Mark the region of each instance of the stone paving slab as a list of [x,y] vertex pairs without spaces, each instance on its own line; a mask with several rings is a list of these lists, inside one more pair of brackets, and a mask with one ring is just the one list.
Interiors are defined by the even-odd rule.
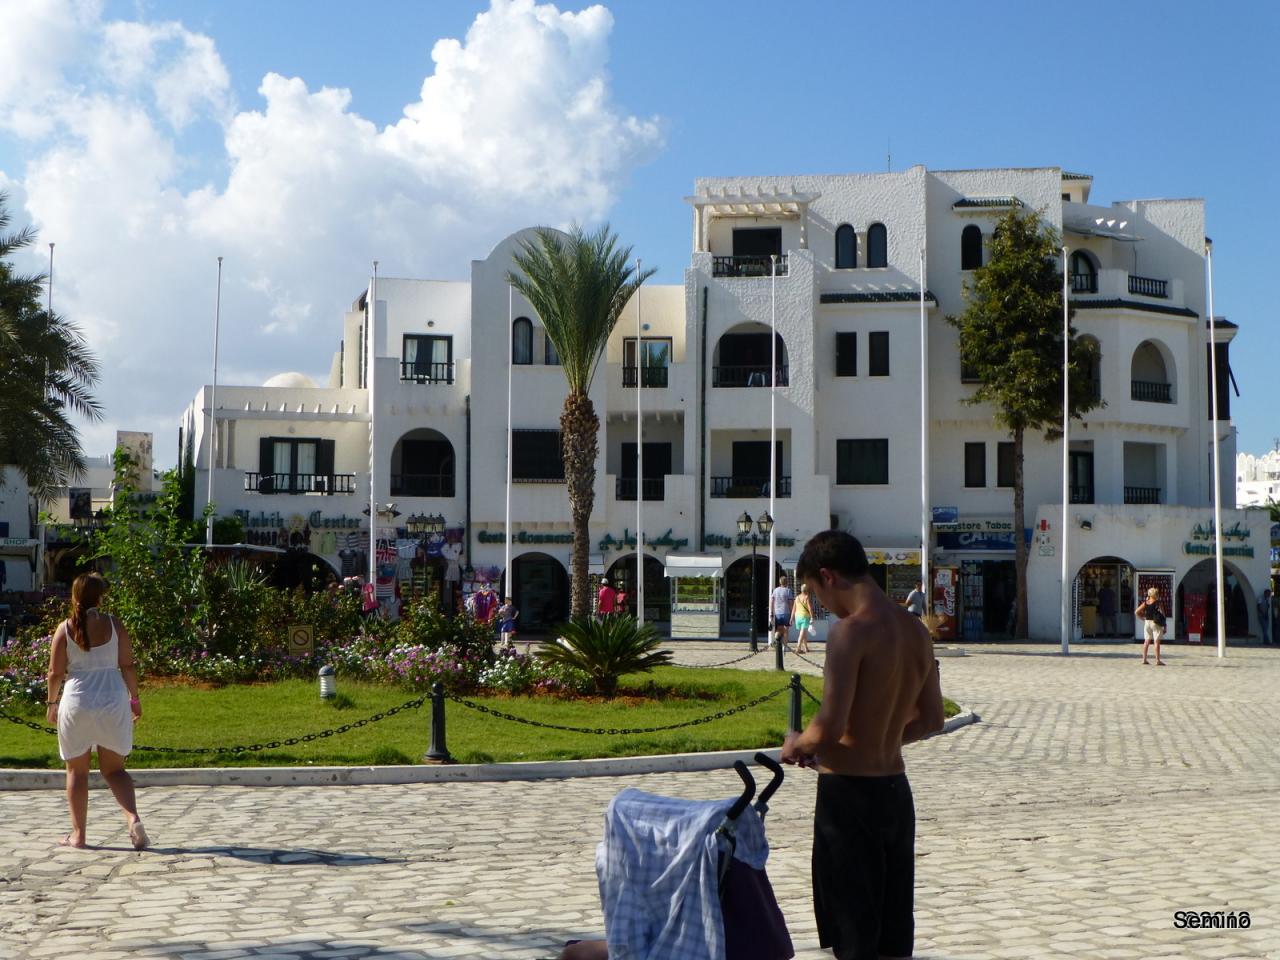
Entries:
[[[943,661],[943,691],[983,717],[983,722],[907,749],[919,820],[917,851],[917,956],[943,960],[998,958],[1275,958],[1280,954],[1280,834],[1270,823],[1280,797],[1279,651],[1238,650],[1220,662],[1207,650],[1171,647],[1169,668],[1142,667],[1128,646],[1078,648],[1070,658],[1029,646],[970,649],[970,656]],[[63,798],[54,792],[0,793],[0,958],[325,958],[545,957],[567,938],[595,934],[603,929],[592,863],[606,803],[625,786],[692,798],[731,796],[737,779],[726,771],[524,783],[456,783],[312,788],[172,787],[145,789],[140,800],[156,849],[135,853],[106,793],[91,796],[90,851],[71,851],[51,846],[66,822]],[[815,774],[796,770],[774,799],[767,826],[773,849],[768,869],[802,959],[820,957],[807,889]],[[1175,930],[1174,910],[1249,910],[1248,930]],[[717,662],[741,647],[709,644],[680,648],[681,662]],[[771,654],[737,666],[769,669]]]

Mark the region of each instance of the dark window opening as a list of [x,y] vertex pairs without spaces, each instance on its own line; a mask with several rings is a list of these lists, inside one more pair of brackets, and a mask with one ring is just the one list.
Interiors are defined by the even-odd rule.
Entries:
[[766,259],[772,255],[782,255],[782,232],[780,227],[773,228],[741,228],[732,230],[733,257],[762,257]]
[[997,446],[997,487],[1010,488],[1014,487],[1015,469],[1015,444],[1011,442],[1000,442]]
[[885,484],[889,483],[888,456],[888,439],[843,439],[837,441],[837,484]]
[[986,486],[986,444],[982,442],[967,442],[964,446],[964,486],[971,488],[981,488]]
[[453,383],[452,337],[406,334],[403,339],[401,379],[419,382]]
[[853,377],[857,375],[857,332],[836,332],[836,377]]
[[512,433],[512,480],[518,482],[559,482],[565,480],[565,474],[560,431],[551,429],[514,429]]
[[978,269],[982,266],[983,245],[981,229],[976,225],[968,225],[963,229],[961,237],[961,270],[968,270]]
[[887,248],[887,228],[881,223],[875,223],[870,226],[867,232],[867,266],[871,268],[888,267]]
[[868,334],[868,349],[869,355],[868,372],[870,376],[890,376],[889,345],[889,332],[881,332],[872,332]]
[[857,268],[857,243],[856,234],[853,227],[847,224],[843,224],[835,231],[835,265],[836,269]]
[[528,318],[521,317],[514,319],[511,332],[512,340],[512,363],[516,365],[530,365],[533,361],[533,328],[532,323]]

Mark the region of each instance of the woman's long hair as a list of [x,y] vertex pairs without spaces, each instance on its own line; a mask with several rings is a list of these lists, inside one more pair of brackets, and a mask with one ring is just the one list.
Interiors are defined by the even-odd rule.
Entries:
[[91,646],[87,630],[87,611],[96,607],[109,588],[105,579],[97,573],[87,573],[79,576],[73,581],[71,592],[71,611],[69,621],[70,633],[74,642],[86,652]]

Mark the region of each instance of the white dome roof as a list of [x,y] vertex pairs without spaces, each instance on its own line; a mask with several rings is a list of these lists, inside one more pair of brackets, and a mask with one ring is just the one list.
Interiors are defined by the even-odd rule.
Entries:
[[270,388],[316,388],[316,384],[311,378],[301,372],[285,372],[276,375],[267,380],[262,386]]

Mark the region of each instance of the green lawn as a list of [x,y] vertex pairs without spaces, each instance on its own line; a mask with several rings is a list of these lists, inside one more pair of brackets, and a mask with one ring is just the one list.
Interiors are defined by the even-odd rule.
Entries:
[[[402,689],[340,681],[338,702],[319,700],[316,682],[298,680],[266,685],[241,685],[212,689],[156,683],[143,685],[144,715],[135,730],[136,744],[181,747],[223,746],[277,740],[336,727],[405,702],[414,696]],[[450,701],[447,706],[447,744],[456,761],[467,763],[565,759],[757,748],[780,744],[786,727],[788,696],[783,695],[734,716],[679,730],[653,734],[599,735],[541,729],[489,716]],[[624,679],[623,688],[638,688],[651,681],[678,694],[661,700],[565,701],[546,698],[470,698],[489,707],[521,717],[568,726],[617,728],[652,727],[708,716],[785,686],[790,676],[771,672],[699,668],[662,667],[650,675]],[[288,747],[250,753],[201,755],[136,750],[130,758],[131,767],[361,765],[418,763],[429,742],[429,704],[343,734]],[[0,720],[0,767],[60,768],[55,737]],[[805,677],[806,688],[820,697],[820,678]],[[816,708],[806,697],[803,714],[807,722]],[[23,715],[43,722],[43,712],[34,708]],[[946,701],[948,717],[959,711],[954,703]]]

